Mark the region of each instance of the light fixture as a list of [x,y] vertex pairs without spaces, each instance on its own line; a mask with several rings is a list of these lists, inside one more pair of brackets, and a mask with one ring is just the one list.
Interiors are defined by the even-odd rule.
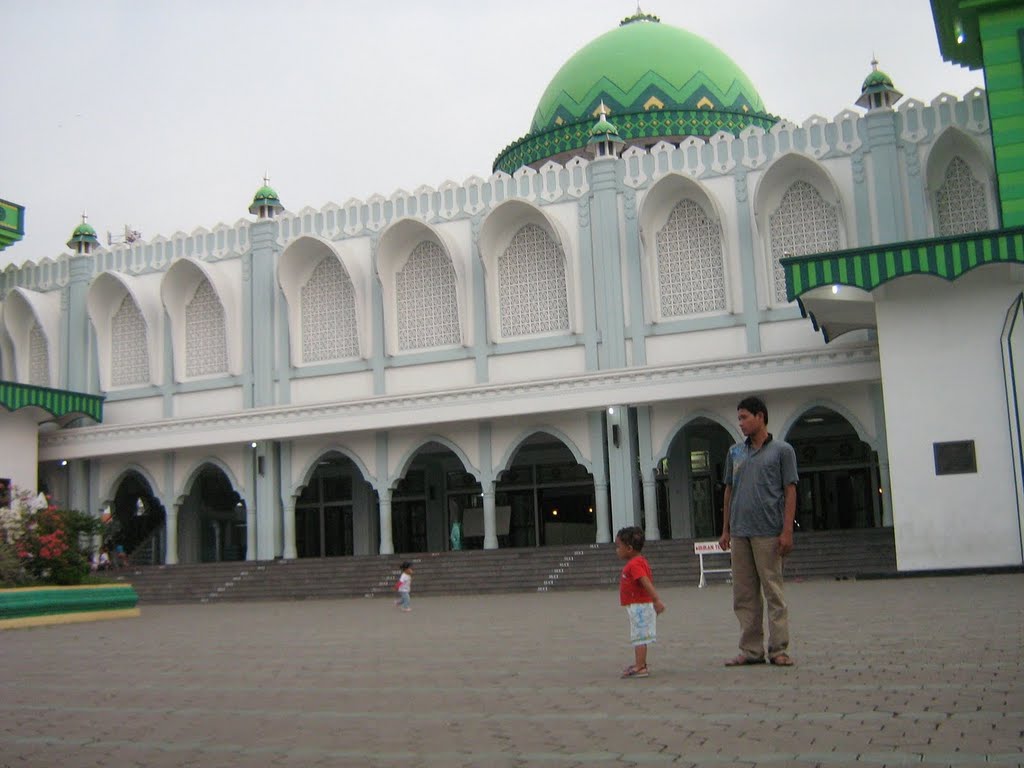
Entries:
[[839,290],[839,285],[837,284],[833,284],[832,287],[832,293],[834,294],[838,294]]
[[822,423],[826,420],[822,417],[818,416],[809,416],[804,419],[804,423]]
[[614,416],[615,412],[615,411],[614,407],[609,407],[608,410],[608,415],[610,416]]
[[136,502],[135,509],[135,517],[141,517],[145,515],[147,510],[146,508],[146,504],[142,497],[138,497]]
[[250,443],[251,448],[256,449],[257,447],[257,442],[254,441]]
[[558,511],[559,510],[555,509],[553,510],[552,511],[552,516],[556,516],[558,515]]
[[61,460],[60,465],[61,467],[67,466],[68,462],[67,460]]
[[954,22],[954,29],[956,36],[956,42],[961,45],[965,42],[966,38],[963,23],[961,19],[956,19]]

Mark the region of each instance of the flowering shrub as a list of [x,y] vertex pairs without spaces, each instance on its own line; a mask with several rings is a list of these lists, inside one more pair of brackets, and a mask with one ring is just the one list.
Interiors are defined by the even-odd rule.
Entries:
[[99,532],[102,526],[99,520],[77,511],[57,510],[43,494],[35,495],[30,492],[13,490],[9,507],[0,507],[0,584],[19,585],[34,583],[47,583],[67,585],[80,583],[89,572],[88,546],[90,537]]

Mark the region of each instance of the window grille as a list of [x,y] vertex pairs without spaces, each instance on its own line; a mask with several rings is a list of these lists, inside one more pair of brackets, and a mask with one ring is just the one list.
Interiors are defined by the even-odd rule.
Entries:
[[227,373],[227,354],[225,320],[224,311],[219,299],[208,279],[203,278],[190,302],[186,306],[185,312],[186,358],[186,376],[191,377]]
[[789,187],[776,211],[770,215],[770,231],[771,253],[776,301],[783,303],[787,302],[784,270],[780,260],[786,256],[797,256],[834,251],[840,249],[839,220],[836,208],[826,202],[810,183],[803,181],[796,181]]
[[48,342],[46,337],[38,323],[34,322],[29,333],[29,346],[30,374],[29,381],[30,385],[50,387],[50,371],[48,347]]
[[682,200],[674,207],[665,225],[657,234],[656,239],[659,294],[662,317],[672,317],[726,309],[726,298],[721,229],[717,221],[707,217],[699,205],[692,200]]
[[537,225],[527,224],[518,231],[499,261],[499,299],[501,336],[508,337],[569,330],[569,324],[564,255],[560,247]]
[[148,383],[150,376],[146,324],[141,312],[130,294],[126,293],[111,322],[111,384],[116,386]]
[[396,276],[396,305],[399,349],[406,350],[427,348],[461,343],[456,286],[456,274],[450,259],[436,243],[424,241],[416,246],[405,265]]
[[988,206],[983,185],[975,178],[966,162],[959,157],[954,157],[947,167],[943,182],[937,193],[938,232],[939,236],[950,236],[983,231],[990,228]]
[[324,258],[314,270],[306,284],[301,288],[302,360],[309,363],[355,357],[359,356],[354,288],[347,272],[341,262],[331,254]]

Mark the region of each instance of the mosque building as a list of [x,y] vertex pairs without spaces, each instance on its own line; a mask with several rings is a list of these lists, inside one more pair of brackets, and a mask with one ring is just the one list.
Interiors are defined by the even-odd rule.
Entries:
[[[526,134],[498,152],[491,176],[292,212],[268,180],[253,196],[249,220],[103,248],[86,220],[74,229],[66,256],[0,272],[1,476],[21,486],[41,486],[74,508],[115,512],[134,551],[166,564],[449,550],[457,526],[462,547],[487,549],[609,542],[619,526],[642,524],[649,538],[716,538],[721,529],[722,470],[727,447],[740,439],[735,404],[750,393],[768,403],[771,433],[794,444],[799,462],[798,533],[875,531],[894,542],[900,570],[1021,566],[1023,493],[1017,366],[1023,354],[1024,215],[1016,149],[1001,154],[1002,136],[1022,135],[1019,114],[1005,121],[1007,92],[1022,102],[1020,51],[1014,74],[957,97],[942,93],[929,103],[905,98],[874,61],[850,109],[796,125],[770,112],[747,75],[712,43],[640,10],[569,57],[544,91]],[[942,53],[966,66],[985,66],[981,42],[1024,25],[1015,3],[932,0]],[[37,401],[50,392],[84,398],[57,410],[32,406],[29,426],[7,429],[21,411],[5,388]]]

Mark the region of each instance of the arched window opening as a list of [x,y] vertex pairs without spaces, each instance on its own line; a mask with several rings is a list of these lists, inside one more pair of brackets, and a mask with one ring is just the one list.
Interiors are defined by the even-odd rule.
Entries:
[[111,322],[111,381],[114,386],[120,386],[148,383],[150,376],[146,326],[144,318],[131,295],[126,293]]
[[566,285],[565,258],[562,250],[542,228],[534,224],[527,224],[518,231],[503,254],[499,258],[500,327],[503,338],[566,330],[570,328]]
[[954,157],[947,167],[942,184],[937,192],[936,199],[938,222],[938,235],[943,236],[951,236],[987,230],[990,226],[988,206],[984,186],[976,179],[967,163],[959,157]]
[[674,317],[726,309],[726,295],[721,230],[718,222],[708,217],[697,203],[691,200],[681,200],[673,209],[665,225],[657,234],[657,263],[661,312],[662,317]]
[[424,240],[415,247],[405,265],[396,276],[396,308],[398,319],[398,338],[400,350],[420,349],[461,343],[456,286],[456,274],[450,259],[436,243]]
[[48,342],[46,337],[38,323],[34,322],[29,333],[29,383],[36,386],[50,387],[50,372]]
[[224,310],[217,295],[209,281],[204,278],[199,285],[195,293],[185,310],[186,352],[186,375],[191,377],[225,373],[227,369],[227,354],[225,320]]
[[330,256],[323,259],[313,271],[309,279],[301,290],[301,314],[303,362],[309,363],[355,357],[359,355],[354,287],[346,270],[337,258]]
[[825,201],[814,186],[801,180],[793,183],[783,196],[778,208],[771,214],[769,228],[775,297],[776,302],[787,302],[785,274],[780,260],[787,256],[796,256],[834,251],[841,247],[838,212],[835,207]]

